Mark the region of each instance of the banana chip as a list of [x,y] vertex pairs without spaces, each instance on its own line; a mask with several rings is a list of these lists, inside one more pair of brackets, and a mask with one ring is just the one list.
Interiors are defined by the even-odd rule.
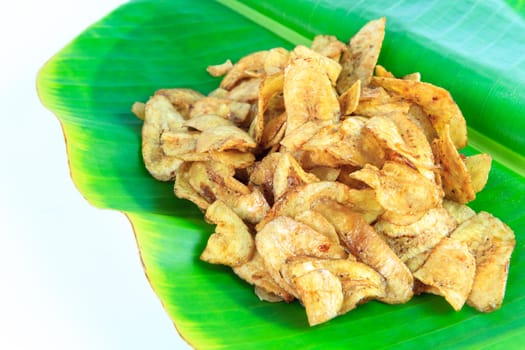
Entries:
[[406,303],[416,294],[429,293],[440,295],[457,311],[467,304],[483,312],[496,311],[503,303],[510,259],[515,243],[514,233],[508,226],[486,212],[477,213],[467,205],[488,182],[492,160],[489,154],[464,155],[459,152],[467,143],[467,128],[461,111],[447,90],[422,81],[418,72],[398,78],[385,67],[377,64],[385,33],[385,17],[366,23],[346,44],[331,35],[316,35],[310,47],[299,45],[289,50],[278,47],[251,53],[234,62],[228,60],[207,67],[210,76],[222,78],[218,87],[207,95],[185,88],[159,89],[146,103],[136,102],[130,107],[133,113],[142,121],[142,155],[146,169],[155,179],[174,182],[174,195],[192,201],[216,227],[200,257],[202,261],[229,266],[237,276],[253,286],[255,294],[263,301],[274,302],[299,300],[305,309],[308,322],[312,327],[344,314],[372,299],[391,304]]

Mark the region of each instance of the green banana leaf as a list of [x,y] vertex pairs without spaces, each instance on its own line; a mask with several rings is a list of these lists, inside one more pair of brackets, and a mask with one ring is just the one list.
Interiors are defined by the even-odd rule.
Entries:
[[[146,275],[181,336],[194,348],[262,349],[291,348],[309,349],[464,348],[518,348],[525,340],[525,246],[525,159],[522,153],[525,148],[525,6],[523,1],[386,1],[281,0],[277,1],[162,1],[145,0],[128,2],[91,26],[43,66],[38,77],[37,86],[43,104],[57,115],[63,127],[73,180],[79,191],[95,206],[123,211],[131,221]],[[172,184],[155,181],[146,171],[140,154],[140,121],[129,112],[133,101],[144,101],[159,87],[188,87],[207,93],[217,86],[218,80],[206,74],[205,66],[236,59],[250,52],[280,46],[290,49],[297,44],[308,44],[316,33],[332,34],[346,42],[366,21],[383,16],[387,17],[387,32],[379,62],[398,75],[420,71],[424,80],[448,88],[463,111],[469,126],[470,143],[465,153],[489,152],[495,160],[486,189],[470,204],[476,211],[487,210],[507,222],[516,233],[517,243],[511,263],[505,300],[500,310],[485,315],[467,306],[457,313],[441,298],[430,295],[417,296],[405,305],[388,305],[372,301],[343,316],[316,327],[308,327],[304,310],[298,302],[273,304],[259,301],[250,287],[235,276],[229,268],[202,263],[198,258],[213,228],[204,222],[201,214],[192,203],[174,198]]]

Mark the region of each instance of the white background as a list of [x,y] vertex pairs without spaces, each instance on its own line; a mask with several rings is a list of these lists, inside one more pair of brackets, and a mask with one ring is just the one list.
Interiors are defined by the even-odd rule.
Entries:
[[47,60],[86,28],[123,2],[114,0],[38,1],[3,1],[0,5],[0,112],[1,118],[0,153],[0,349],[76,349],[117,349],[190,349],[179,336],[144,276],[131,226],[124,215],[113,211],[96,209],[88,204],[76,189],[70,178],[64,141],[59,122],[54,115],[42,106],[36,94],[35,83],[38,70]]

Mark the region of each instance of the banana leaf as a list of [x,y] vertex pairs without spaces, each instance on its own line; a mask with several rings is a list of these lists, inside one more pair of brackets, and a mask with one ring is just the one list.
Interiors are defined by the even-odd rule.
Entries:
[[[47,62],[38,75],[37,86],[42,103],[57,115],[63,128],[73,181],[85,198],[95,206],[122,211],[131,221],[146,275],[177,331],[193,347],[199,349],[276,349],[280,348],[325,349],[357,348],[361,349],[464,348],[518,348],[525,340],[525,251],[523,236],[525,232],[525,177],[525,7],[523,1],[499,0],[475,1],[370,1],[286,0],[263,2],[254,0],[232,1],[163,1],[143,0],[126,3],[87,29]],[[192,203],[175,198],[171,183],[156,182],[146,171],[141,157],[140,122],[129,112],[133,101],[145,101],[157,88],[188,87],[207,93],[217,86],[218,80],[207,75],[204,67],[230,59],[234,61],[249,52],[280,46],[289,49],[298,44],[308,44],[316,33],[331,34],[346,42],[366,21],[383,16],[387,17],[387,32],[379,62],[397,75],[420,71],[424,80],[449,89],[468,120],[470,139],[466,154],[488,152],[495,160],[486,189],[470,204],[473,209],[489,211],[507,223],[516,233],[517,243],[511,262],[506,295],[502,309],[485,315],[467,306],[457,313],[441,298],[430,295],[417,296],[405,305],[388,305],[372,301],[343,316],[316,327],[308,327],[304,310],[297,302],[290,304],[261,302],[246,283],[242,282],[227,268],[203,263],[198,258],[213,228],[202,220],[202,214]]]

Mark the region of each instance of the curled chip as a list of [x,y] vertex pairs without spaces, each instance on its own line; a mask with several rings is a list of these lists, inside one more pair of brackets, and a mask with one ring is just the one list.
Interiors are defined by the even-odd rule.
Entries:
[[155,179],[174,182],[174,195],[192,201],[215,227],[200,257],[202,261],[229,266],[237,276],[253,286],[255,294],[263,301],[274,302],[299,300],[305,309],[307,322],[313,327],[344,314],[370,300],[392,304],[407,303],[415,294],[430,293],[440,295],[457,311],[467,304],[483,312],[496,311],[503,303],[510,259],[515,243],[514,232],[497,218],[483,211],[477,213],[468,206],[489,180],[492,159],[489,154],[462,155],[461,150],[468,142],[465,119],[448,90],[423,81],[419,72],[398,77],[377,62],[385,33],[386,18],[379,18],[364,25],[346,44],[331,35],[316,35],[310,47],[299,45],[289,50],[277,47],[250,53],[234,62],[226,58],[220,64],[207,66],[210,76],[222,78],[218,87],[206,95],[187,88],[159,89],[146,103],[135,102],[131,111],[142,121],[142,155],[146,168]]

